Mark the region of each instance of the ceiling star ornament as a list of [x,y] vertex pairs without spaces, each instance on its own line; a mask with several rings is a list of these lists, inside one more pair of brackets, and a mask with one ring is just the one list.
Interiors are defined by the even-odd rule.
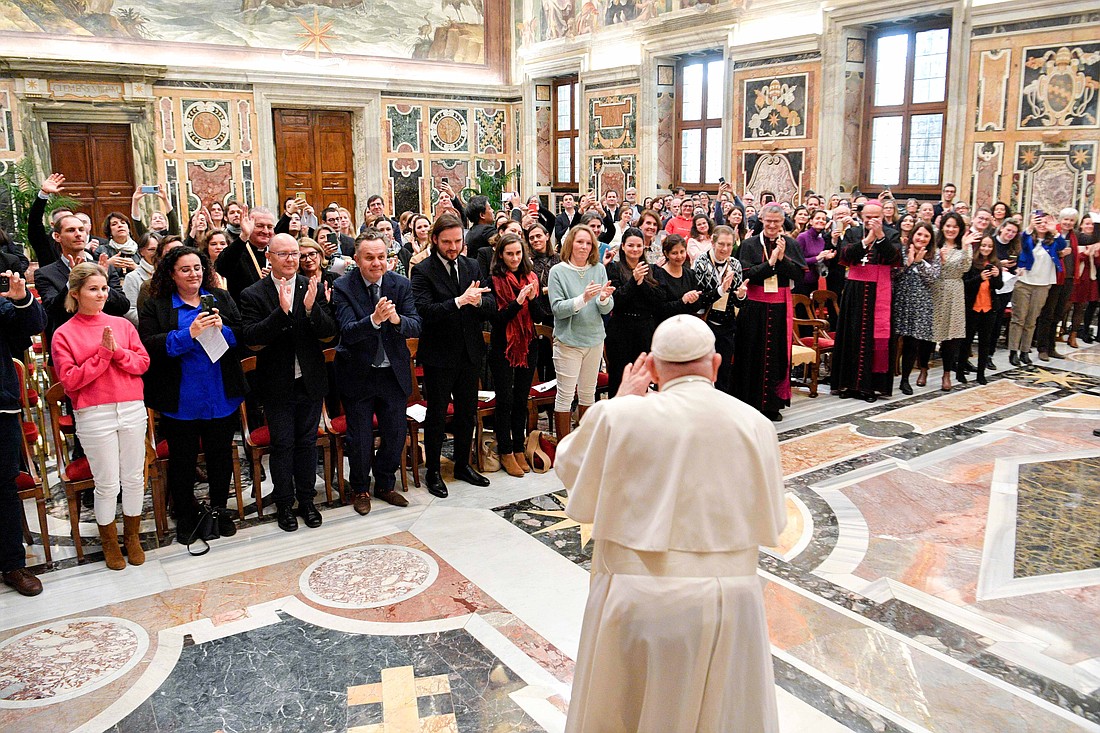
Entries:
[[338,38],[338,34],[332,32],[333,21],[328,21],[322,25],[319,19],[318,10],[314,9],[312,26],[300,17],[296,18],[305,31],[295,35],[307,39],[299,46],[298,51],[305,51],[312,46],[314,51],[314,58],[319,59],[320,50],[323,46],[329,53],[334,53],[328,41]]
[[1073,375],[1067,372],[1056,374],[1044,369],[1040,368],[1037,373],[1025,378],[1031,380],[1033,384],[1054,383],[1068,389],[1073,389],[1078,384],[1088,382],[1085,378]]
[[[590,542],[592,538],[592,525],[577,522],[567,516],[563,510],[554,511],[528,510],[528,513],[548,517],[561,519],[561,521],[537,531],[533,534],[539,534],[553,531],[569,529],[576,527],[580,530],[581,549],[585,548]],[[556,494],[551,495],[564,507],[567,501],[567,497]]]

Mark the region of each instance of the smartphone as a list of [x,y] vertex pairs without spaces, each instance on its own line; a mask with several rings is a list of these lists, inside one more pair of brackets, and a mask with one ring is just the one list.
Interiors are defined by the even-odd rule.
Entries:
[[533,216],[537,216],[538,212],[539,206],[537,202],[532,201],[528,203],[527,207],[529,212]]
[[338,233],[333,232],[329,232],[326,237],[329,244],[335,245],[339,246],[339,237]]
[[719,183],[721,184],[725,184],[726,183],[726,179],[724,177],[720,177],[719,179]]
[[305,201],[305,193],[301,191],[299,191],[295,193],[295,199],[299,201]]
[[207,294],[209,295],[201,295],[200,302],[201,308],[204,313],[212,313],[216,306],[215,296]]
[[159,184],[157,185],[144,185],[140,187],[140,192],[144,194],[156,194],[160,192],[160,188]]
[[0,276],[0,292],[7,292],[10,288],[10,276]]
[[449,181],[448,177],[444,176],[445,177],[441,177],[441,184],[444,185],[448,185]]

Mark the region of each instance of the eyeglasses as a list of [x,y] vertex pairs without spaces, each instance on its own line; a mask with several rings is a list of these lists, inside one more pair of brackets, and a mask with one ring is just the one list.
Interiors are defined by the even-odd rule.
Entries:
[[300,257],[300,253],[297,251],[269,251],[269,254],[273,255],[280,258],[284,260],[297,259]]
[[300,259],[304,260],[311,259],[320,259],[320,253],[316,251],[309,251],[300,253]]

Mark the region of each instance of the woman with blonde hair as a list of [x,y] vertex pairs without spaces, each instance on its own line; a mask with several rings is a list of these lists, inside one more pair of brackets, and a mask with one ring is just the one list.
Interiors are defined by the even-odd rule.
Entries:
[[606,270],[598,261],[598,245],[596,236],[588,226],[578,225],[569,230],[562,242],[561,262],[550,269],[548,287],[551,310],[554,316],[553,360],[557,377],[557,389],[554,409],[556,430],[559,440],[571,431],[572,403],[575,395],[579,402],[579,419],[595,401],[595,392],[605,335],[603,317],[610,313],[614,305],[612,297],[615,287],[608,282]]
[[103,311],[109,292],[106,269],[95,263],[80,263],[70,271],[65,307],[74,316],[54,332],[51,351],[58,378],[73,404],[76,432],[84,449],[94,481],[94,510],[107,568],[121,571],[126,565],[118,540],[116,521],[116,501],[121,488],[124,526],[124,544],[130,565],[140,565],[145,561],[140,539],[140,528],[145,486],[145,445],[147,414],[143,399],[143,375],[149,368],[150,358],[133,324],[125,318],[107,315]]

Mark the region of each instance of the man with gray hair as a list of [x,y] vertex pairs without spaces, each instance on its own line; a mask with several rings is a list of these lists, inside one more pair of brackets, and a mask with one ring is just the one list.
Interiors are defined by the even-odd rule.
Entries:
[[1068,244],[1061,252],[1062,266],[1057,273],[1057,279],[1048,292],[1046,301],[1036,323],[1035,336],[1039,360],[1046,362],[1052,358],[1061,359],[1066,357],[1056,350],[1058,325],[1064,320],[1074,286],[1077,256],[1079,252],[1079,245],[1076,229],[1079,219],[1079,212],[1070,206],[1059,211],[1058,231],[1065,239]]
[[256,207],[249,211],[243,209],[240,218],[240,237],[236,239],[221,253],[216,263],[216,270],[227,279],[229,293],[239,304],[240,294],[244,289],[260,280],[270,272],[270,266],[265,266],[267,248],[273,237],[276,219],[272,212],[265,207]]
[[[594,404],[576,430],[560,442],[554,467],[570,494],[565,513],[576,522],[591,524],[594,546],[589,596],[584,615],[566,731],[737,731],[741,733],[770,733],[778,730],[771,657],[760,582],[756,575],[758,548],[774,544],[786,523],[778,442],[774,428],[757,411],[713,387],[721,360],[710,328],[694,315],[677,315],[663,322],[653,333],[651,354],[644,353],[624,369],[622,385],[614,398]],[[659,393],[649,393],[650,382],[658,384]]]

